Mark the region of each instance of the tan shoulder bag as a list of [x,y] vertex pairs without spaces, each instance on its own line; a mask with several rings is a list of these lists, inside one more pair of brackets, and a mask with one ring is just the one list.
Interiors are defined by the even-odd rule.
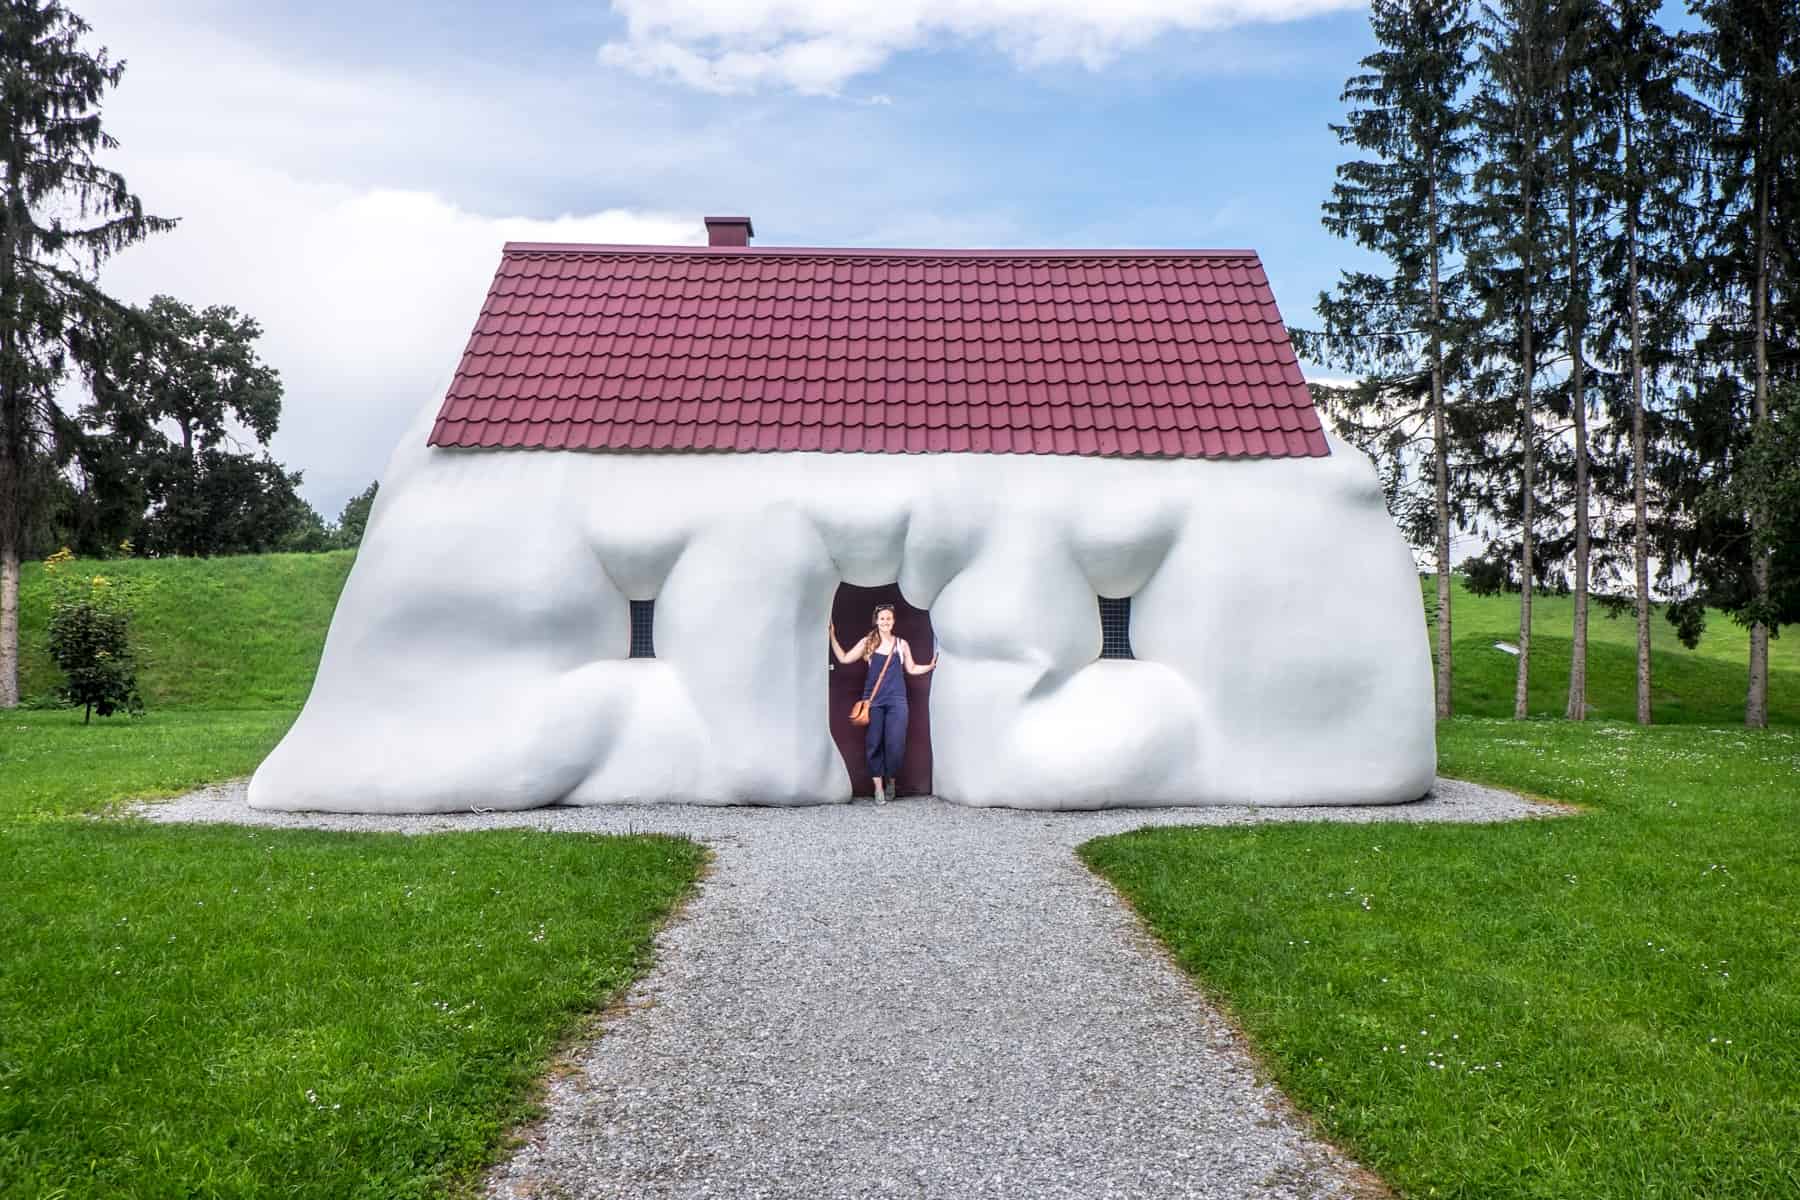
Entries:
[[900,642],[896,636],[892,650],[878,675],[874,688],[870,692],[871,699],[859,700],[853,705],[849,719],[852,726],[867,726],[870,721],[870,707],[872,698],[878,694],[887,670],[900,652]]

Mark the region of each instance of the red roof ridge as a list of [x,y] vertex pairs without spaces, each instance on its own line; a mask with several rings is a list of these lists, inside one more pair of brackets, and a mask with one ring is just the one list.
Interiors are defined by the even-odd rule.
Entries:
[[505,256],[552,254],[578,256],[634,255],[643,256],[689,255],[770,258],[793,256],[852,258],[972,259],[1259,259],[1254,249],[1150,248],[1116,249],[981,249],[973,248],[939,249],[848,247],[660,245],[516,242],[508,241],[502,249]]

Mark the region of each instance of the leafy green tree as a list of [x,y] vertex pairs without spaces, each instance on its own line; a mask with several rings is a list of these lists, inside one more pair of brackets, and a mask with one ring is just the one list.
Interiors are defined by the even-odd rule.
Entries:
[[59,470],[53,480],[45,518],[49,534],[37,537],[37,543],[68,546],[81,558],[103,558],[117,552],[118,545],[140,538],[146,502],[141,469],[141,456],[118,439],[96,436],[71,423],[57,460]]
[[130,624],[139,598],[135,587],[101,574],[85,576],[78,561],[65,548],[45,561],[45,572],[53,590],[47,629],[49,654],[66,678],[62,696],[67,703],[84,707],[84,725],[96,711],[104,718],[119,710],[134,714],[144,710],[137,684],[135,660],[130,641]]
[[340,548],[338,528],[326,523],[318,512],[305,500],[296,496],[296,506],[290,527],[276,548],[284,552],[301,553],[320,553]]
[[143,443],[162,422],[175,426],[181,448],[192,455],[227,442],[233,420],[251,432],[258,443],[267,444],[279,425],[283,392],[278,372],[260,360],[254,344],[262,332],[259,323],[229,306],[212,305],[200,310],[170,296],[158,294],[137,313],[140,319],[120,327],[110,341],[103,371],[93,377],[94,400],[84,411],[86,425],[109,427]]
[[[1450,347],[1461,291],[1454,212],[1465,190],[1469,119],[1461,98],[1471,74],[1476,27],[1467,0],[1374,0],[1369,15],[1379,49],[1361,61],[1362,71],[1347,82],[1341,98],[1349,107],[1344,124],[1331,126],[1340,141],[1372,156],[1342,164],[1323,214],[1325,227],[1382,257],[1383,271],[1344,271],[1334,292],[1321,294],[1317,309],[1324,326],[1317,336],[1300,335],[1301,348],[1310,357],[1359,374],[1360,385],[1317,393],[1349,439],[1374,457],[1396,518],[1414,545],[1434,544],[1437,569],[1437,715],[1451,715],[1452,639],[1450,540],[1456,514],[1451,502],[1451,432],[1446,393],[1456,369]],[[1430,461],[1430,500],[1425,499],[1416,465],[1422,459]]]
[[[1676,475],[1675,501],[1691,516],[1684,548],[1700,588],[1697,602],[1725,608],[1750,629],[1745,724],[1756,729],[1767,725],[1768,641],[1783,614],[1775,595],[1774,561],[1765,532],[1780,516],[1765,509],[1759,488],[1734,488],[1733,478],[1772,418],[1772,393],[1782,382],[1800,379],[1800,0],[1698,0],[1691,6],[1703,25],[1691,40],[1696,90],[1708,106],[1705,221],[1698,260],[1703,269],[1693,302],[1709,326],[1699,343],[1702,369],[1683,421],[1690,459]],[[1733,515],[1720,497],[1744,498],[1751,506]]]
[[225,305],[199,309],[166,295],[158,295],[115,330],[102,366],[91,373],[92,399],[81,411],[84,458],[113,468],[92,478],[103,509],[108,498],[125,495],[110,511],[129,509],[131,499],[139,501],[134,529],[105,531],[134,537],[145,553],[206,555],[267,550],[304,537],[308,509],[293,491],[299,480],[262,455],[240,448],[233,430],[244,429],[258,446],[267,442],[278,428],[283,390],[277,372],[259,359],[254,343],[262,333],[256,321]]
[[373,481],[366,489],[348,501],[336,524],[337,544],[343,548],[356,548],[360,546],[369,516],[379,488],[379,481]]
[[97,165],[94,154],[116,144],[101,128],[100,101],[122,76],[123,64],[81,45],[90,26],[55,0],[9,0],[0,6],[0,323],[0,709],[17,705],[17,609],[20,554],[25,532],[38,517],[54,476],[53,462],[66,425],[52,397],[70,365],[86,368],[98,361],[106,327],[115,323],[118,308],[94,282],[100,262],[115,252],[174,224],[146,214],[120,174]]
[[301,472],[289,472],[265,453],[260,458],[211,447],[193,454],[175,446],[168,454],[152,460],[144,479],[151,507],[144,521],[140,550],[153,556],[210,556],[268,552],[290,548],[288,539],[303,532],[310,509],[296,491],[302,480]]

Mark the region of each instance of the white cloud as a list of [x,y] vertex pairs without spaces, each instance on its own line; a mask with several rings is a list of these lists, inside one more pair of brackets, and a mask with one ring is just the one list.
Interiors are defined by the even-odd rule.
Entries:
[[[162,20],[146,5],[87,0],[97,10],[94,39],[129,60],[123,83],[105,102],[106,127],[128,153],[181,154],[197,149],[235,161],[270,166],[300,178],[419,183],[443,193],[487,190],[496,193],[483,207],[506,208],[527,188],[574,180],[638,179],[725,156],[733,149],[729,129],[692,127],[666,105],[653,104],[634,80],[614,86],[584,65],[572,77],[501,60],[477,62],[400,60],[372,65],[347,64],[324,56],[302,57],[288,46],[221,33],[202,19]],[[152,208],[156,198],[138,188]]]
[[667,79],[723,95],[783,87],[807,94],[835,95],[854,77],[877,69],[894,55],[942,41],[991,45],[1027,67],[1072,61],[1097,70],[1120,55],[1168,34],[1209,32],[1244,24],[1289,21],[1339,9],[1362,7],[1362,0],[1031,0],[888,0],[880,4],[848,4],[838,0],[614,0],[614,8],[626,19],[626,37],[601,48],[601,61],[649,77]]
[[430,194],[303,181],[273,169],[200,156],[160,158],[126,164],[132,186],[185,218],[177,230],[145,242],[113,259],[102,276],[110,292],[139,303],[162,291],[194,304],[231,303],[265,327],[259,353],[281,371],[285,388],[284,419],[272,447],[277,458],[306,472],[305,493],[329,520],[345,500],[379,475],[396,440],[421,405],[440,396],[459,359],[506,240],[679,244],[700,241],[704,232],[698,216],[670,216],[614,210],[547,220],[475,215]]

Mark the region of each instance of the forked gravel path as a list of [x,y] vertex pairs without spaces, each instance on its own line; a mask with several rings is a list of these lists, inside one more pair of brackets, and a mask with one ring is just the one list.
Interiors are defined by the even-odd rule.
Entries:
[[932,800],[795,809],[561,808],[509,814],[390,818],[253,813],[239,783],[141,809],[148,818],[418,832],[507,826],[692,835],[712,847],[717,860],[692,903],[658,938],[656,965],[548,1084],[547,1118],[524,1131],[524,1146],[488,1178],[494,1198],[679,1197],[1342,1197],[1380,1194],[1379,1184],[1311,1132],[1259,1073],[1240,1039],[1143,931],[1132,912],[1071,853],[1085,839],[1150,824],[1235,824],[1274,820],[1493,821],[1558,811],[1476,786],[1442,780],[1430,799],[1394,808],[1256,810],[1240,808],[1056,813],[966,809]]

